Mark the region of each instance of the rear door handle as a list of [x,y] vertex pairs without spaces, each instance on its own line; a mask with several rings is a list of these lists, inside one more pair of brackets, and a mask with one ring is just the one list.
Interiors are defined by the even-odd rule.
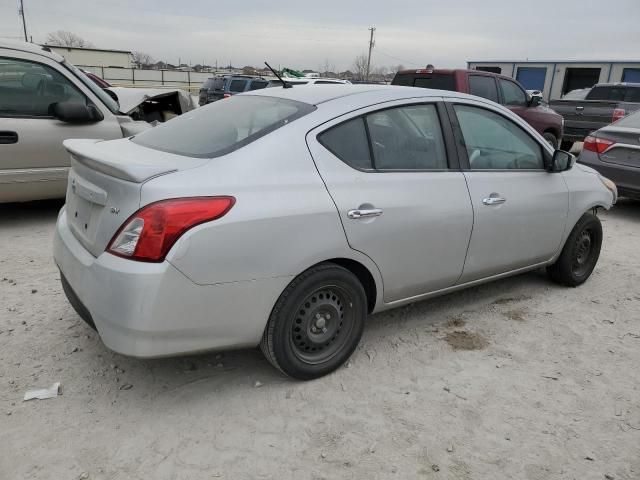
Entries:
[[482,200],[483,204],[489,206],[502,204],[506,202],[506,199],[502,197],[495,197],[491,196]]
[[376,217],[382,215],[383,209],[373,208],[371,209],[357,209],[349,210],[347,214],[348,218],[352,219],[356,219]]
[[14,144],[18,142],[18,136],[17,132],[11,131],[0,131],[0,144]]

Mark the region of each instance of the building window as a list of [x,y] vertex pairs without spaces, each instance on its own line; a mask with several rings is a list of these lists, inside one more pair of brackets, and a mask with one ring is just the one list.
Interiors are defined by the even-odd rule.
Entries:
[[600,78],[601,68],[566,68],[562,92],[563,95],[571,91],[579,89],[590,88],[597,84]]

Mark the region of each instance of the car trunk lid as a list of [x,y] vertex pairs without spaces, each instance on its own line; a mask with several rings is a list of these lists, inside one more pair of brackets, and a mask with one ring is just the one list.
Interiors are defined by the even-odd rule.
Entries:
[[83,140],[66,140],[63,145],[71,155],[71,163],[66,198],[66,210],[70,227],[74,235],[93,256],[98,257],[106,248],[108,243],[126,219],[140,208],[140,194],[143,183],[155,177],[203,165],[208,159],[184,157],[149,149],[125,139],[106,142],[98,140]]

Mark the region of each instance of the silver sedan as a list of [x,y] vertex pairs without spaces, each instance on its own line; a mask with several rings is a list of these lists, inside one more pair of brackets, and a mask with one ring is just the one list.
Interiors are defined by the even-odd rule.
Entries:
[[463,94],[406,87],[333,85],[313,88],[273,88],[241,95],[203,107],[130,138],[111,141],[73,140],[64,142],[72,161],[66,203],[57,220],[54,253],[67,297],[83,319],[96,328],[107,347],[124,355],[154,357],[259,345],[270,362],[286,374],[299,379],[311,379],[331,372],[348,359],[359,342],[368,314],[545,266],[554,281],[570,286],[582,284],[596,266],[602,241],[602,228],[594,211],[614,205],[617,195],[615,185],[590,168],[576,164],[571,154],[554,150],[523,120],[493,102]]

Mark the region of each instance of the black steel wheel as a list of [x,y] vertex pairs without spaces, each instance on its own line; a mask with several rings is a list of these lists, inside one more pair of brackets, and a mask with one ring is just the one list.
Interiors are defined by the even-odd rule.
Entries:
[[548,275],[557,283],[574,287],[584,283],[592,273],[599,258],[602,241],[602,228],[600,220],[594,214],[586,213],[580,219],[574,227],[569,236],[561,253],[556,262],[547,268]]
[[304,380],[320,377],[334,370],[344,363],[354,351],[361,337],[367,313],[367,301],[364,289],[355,275],[349,271],[337,265],[327,263],[311,268],[293,280],[281,295],[273,310],[262,338],[261,348],[267,359],[277,368],[289,376]]

